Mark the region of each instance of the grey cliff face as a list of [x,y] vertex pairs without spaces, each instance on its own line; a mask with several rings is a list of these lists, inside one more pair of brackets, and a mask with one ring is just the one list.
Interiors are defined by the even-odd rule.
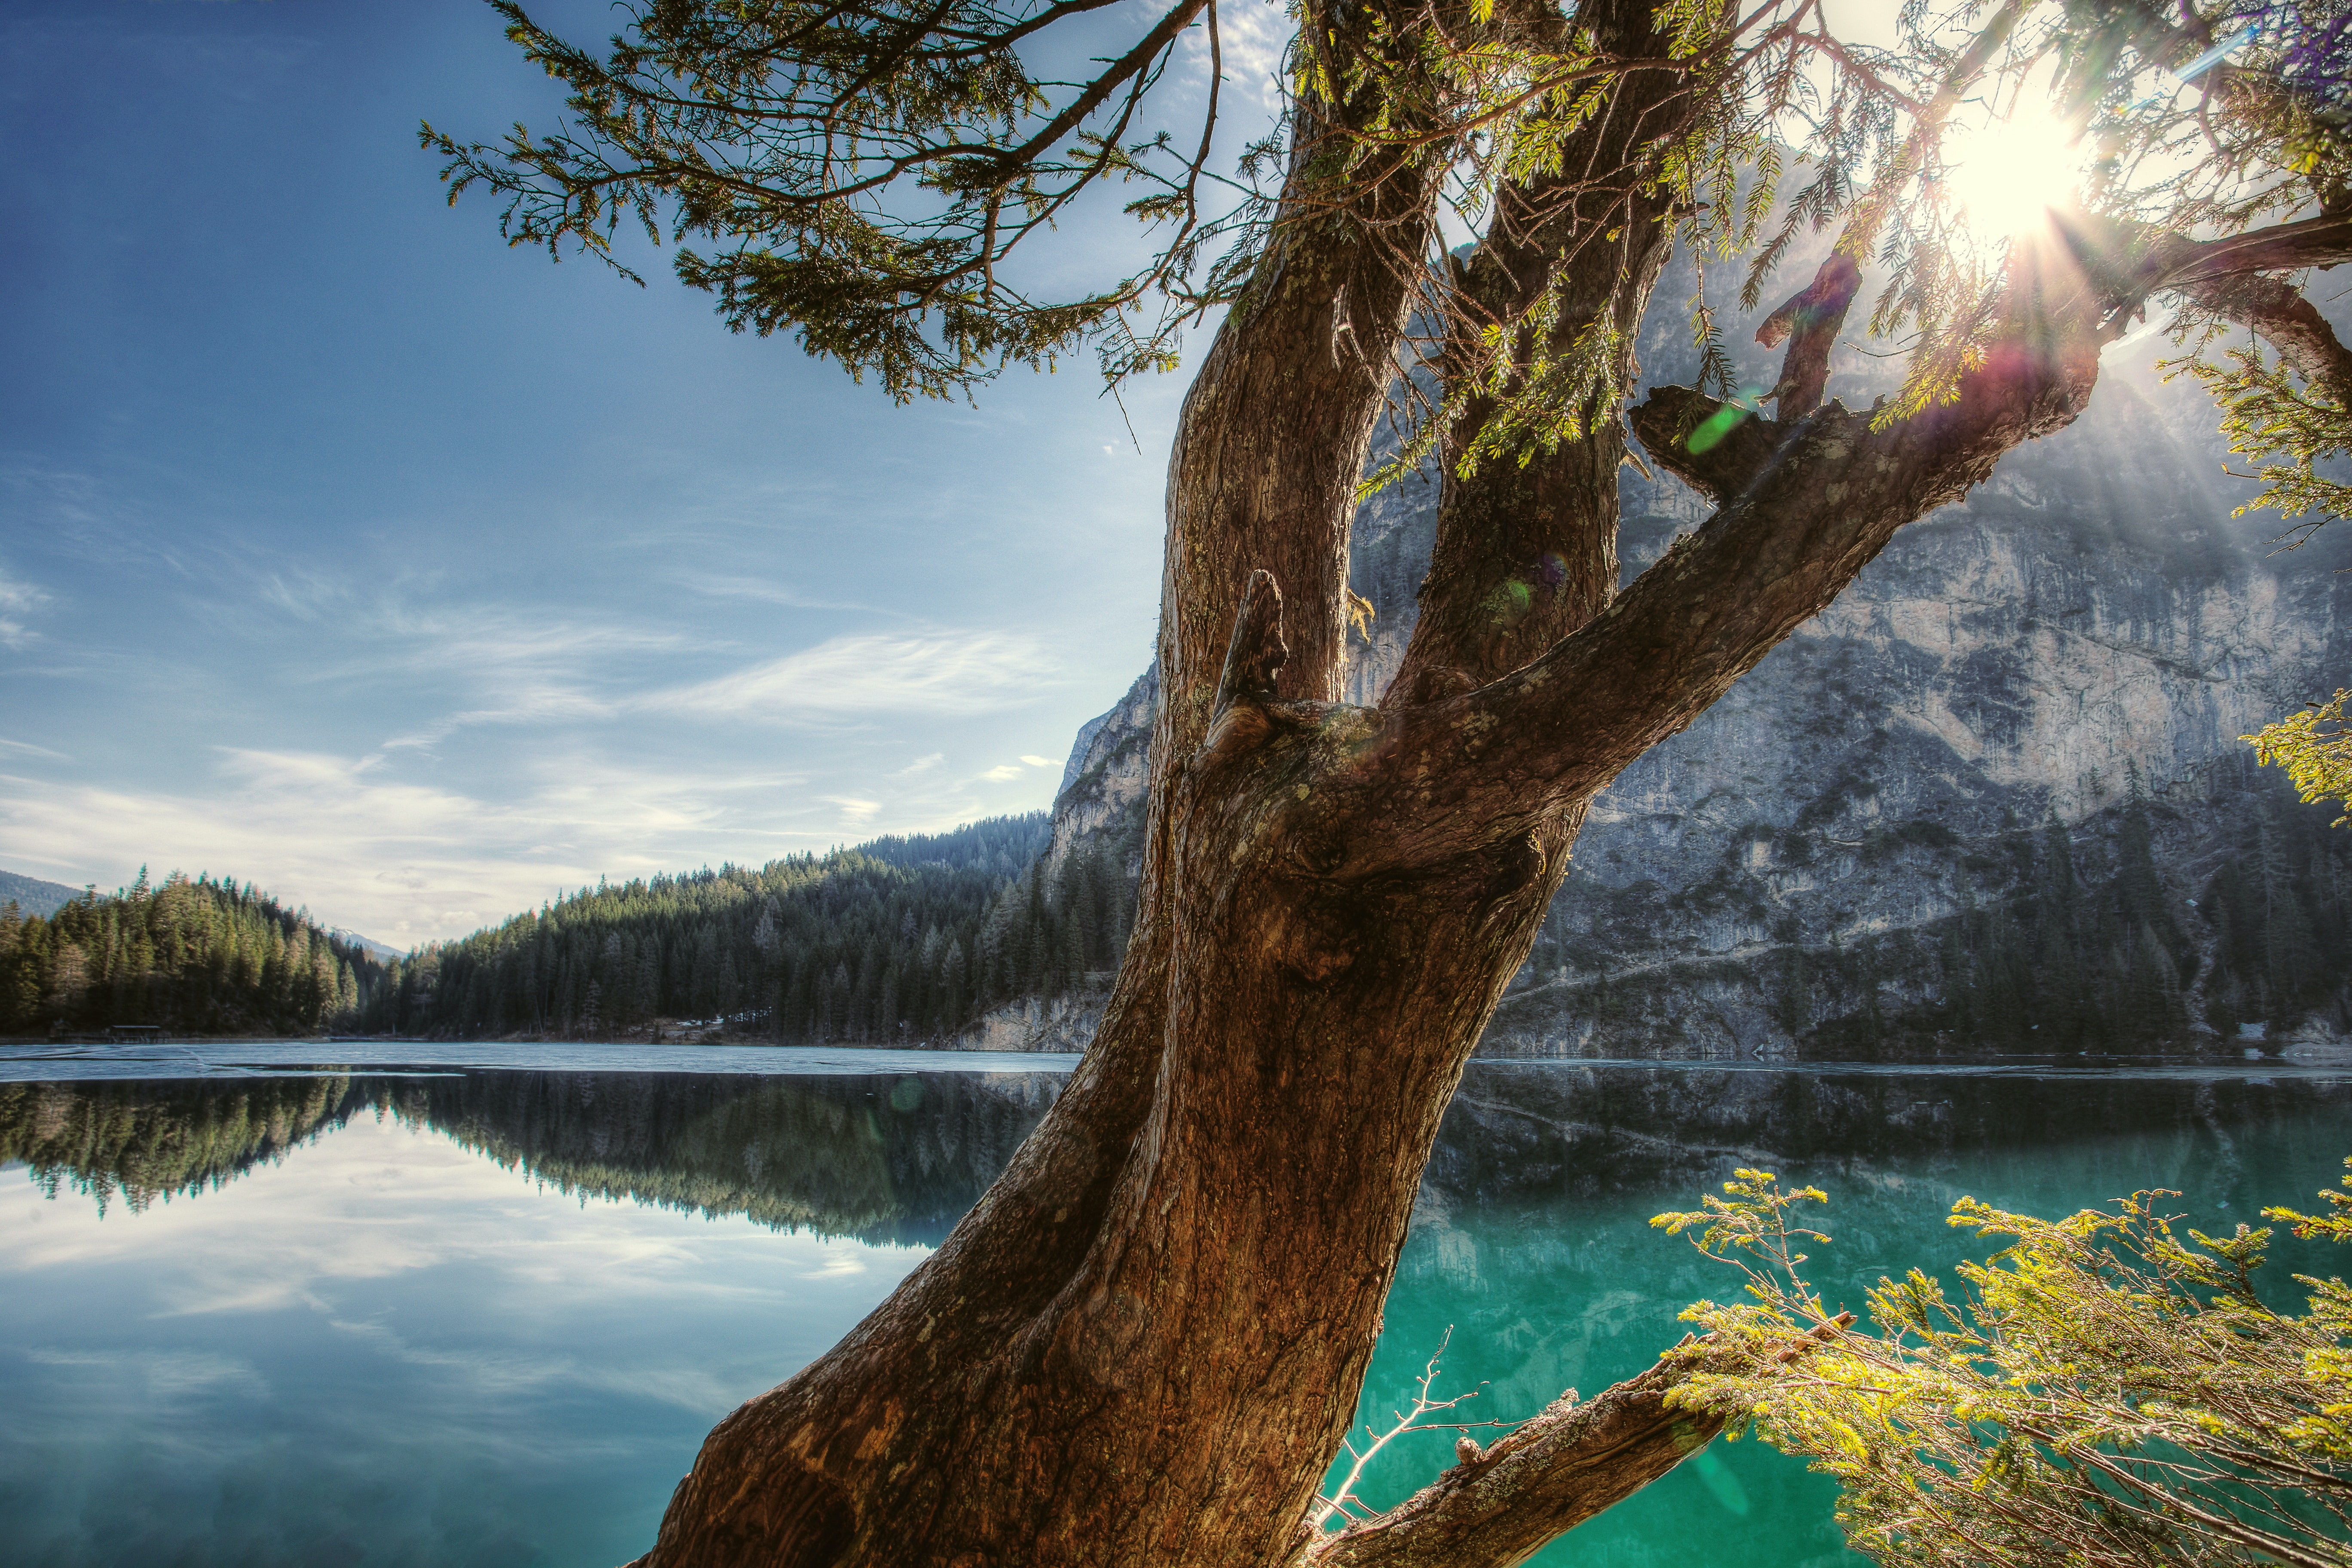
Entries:
[[[2118,346],[2085,418],[2011,455],[1969,500],[1911,525],[1832,608],[1801,628],[1698,721],[1631,766],[1598,800],[1540,939],[1481,1042],[1482,1055],[1782,1059],[2006,1052],[2311,1049],[2346,1043],[2352,996],[2338,974],[2352,908],[2352,832],[2328,833],[2334,807],[2301,805],[2275,771],[2256,769],[2238,736],[2352,679],[2352,531],[2340,525],[2299,552],[2277,552],[2275,516],[2232,519],[2211,406],[2194,384],[2155,376],[2156,342]],[[1409,641],[1435,521],[1436,485],[1416,477],[1372,497],[1355,520],[1350,583],[1377,610],[1370,637],[1355,645],[1347,700],[1376,702]],[[1114,841],[1134,875],[1155,681],[1150,673],[1083,735],[1055,810],[1054,858]],[[1706,513],[1694,492],[1626,469],[1622,568],[1628,582]],[[1853,355],[1831,392],[1866,402],[1869,363]],[[1087,1018],[1074,1016],[1051,1031],[1061,1045],[1082,1037]]]
[[[1738,1058],[2235,1047],[2249,1025],[2263,1045],[2337,1038],[2347,1022],[2342,987],[2325,984],[2326,932],[2341,933],[2346,850],[2236,737],[2334,687],[2352,667],[2352,595],[2341,538],[2284,557],[2267,553],[2274,519],[2230,520],[2209,452],[2172,442],[2159,404],[2180,391],[2113,374],[2077,426],[2012,455],[1980,492],[1907,529],[1843,598],[1778,649],[1698,722],[1631,767],[1597,802],[1537,953],[1486,1035],[1488,1054]],[[2274,902],[2299,901],[2303,960],[2248,964],[2249,888],[2215,879],[2266,854],[2282,865]],[[1680,520],[1654,513],[1626,524],[1629,574],[1660,553]]]

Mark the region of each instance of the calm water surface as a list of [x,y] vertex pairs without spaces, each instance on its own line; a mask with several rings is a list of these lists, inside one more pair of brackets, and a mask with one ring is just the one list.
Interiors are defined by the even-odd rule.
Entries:
[[[1045,1111],[1063,1080],[1026,1061],[750,1051],[620,1059],[597,1047],[541,1047],[494,1068],[457,1051],[421,1063],[381,1051],[321,1065],[317,1046],[122,1058],[19,1053],[0,1064],[0,1563],[614,1565],[645,1549],[674,1483],[716,1418],[819,1354],[927,1254]],[[1442,1393],[1484,1384],[1471,1414],[1508,1420],[1639,1371],[1682,1331],[1675,1312],[1734,1280],[1644,1223],[1750,1163],[1831,1190],[1818,1277],[1852,1304],[1879,1274],[1985,1250],[1940,1222],[1963,1193],[2030,1212],[2059,1213],[2150,1184],[2186,1189],[2180,1206],[2210,1227],[2331,1184],[2352,1148],[2352,1077],[2312,1070],[1756,1069],[1493,1063],[1473,1067],[1433,1158],[1360,1415],[1382,1423],[1451,1328]],[[1844,1563],[1823,1480],[1754,1444],[1723,1444],[1550,1549],[1546,1563],[1774,1565]],[[1450,1459],[1450,1433],[1398,1444],[1360,1489],[1376,1505],[1399,1500]],[[2271,1274],[2341,1271],[2326,1253],[2291,1247]],[[855,1065],[973,1068],[844,1074]]]

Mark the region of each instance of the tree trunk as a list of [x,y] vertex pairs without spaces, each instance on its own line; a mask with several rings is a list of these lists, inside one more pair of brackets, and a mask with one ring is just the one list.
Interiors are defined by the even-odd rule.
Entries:
[[[1348,524],[1368,441],[1422,278],[1437,169],[1402,155],[1370,174],[1311,124],[1301,133],[1274,244],[1188,396],[1171,467],[1150,815],[1137,928],[1100,1032],[1053,1110],[949,1240],[830,1353],[719,1425],[667,1509],[651,1568],[867,1563],[1199,1564],[1513,1560],[1685,1452],[1654,1373],[1496,1447],[1513,1480],[1482,1488],[1471,1469],[1373,1530],[1316,1545],[1309,1504],[1349,1422],[1438,1120],[1501,990],[1526,957],[1591,796],[1842,590],[1900,526],[1983,479],[2000,453],[2076,416],[2127,303],[2060,258],[2026,278],[2001,342],[1950,404],[1883,431],[1836,404],[1784,423],[1752,418],[1701,454],[1686,438],[1719,405],[1668,388],[1633,419],[1653,457],[1722,502],[1715,516],[1621,595],[1615,593],[1616,467],[1627,448],[1614,395],[1597,398],[1581,435],[1534,461],[1449,477],[1419,632],[1382,708],[1340,706]],[[1605,312],[1632,334],[1664,250],[1669,213],[1639,191],[1666,105],[1631,89],[1583,134],[1588,166],[1620,170],[1610,253],[1569,265],[1559,331]],[[1513,191],[1462,292],[1498,310],[1522,301],[1595,214],[1549,206],[1538,186]],[[1595,24],[1647,29],[1644,5]]]

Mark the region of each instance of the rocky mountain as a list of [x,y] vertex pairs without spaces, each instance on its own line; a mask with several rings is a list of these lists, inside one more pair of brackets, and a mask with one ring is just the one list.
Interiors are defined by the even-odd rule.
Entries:
[[[2352,679],[2352,526],[2281,552],[2275,516],[2236,518],[2211,405],[2194,384],[2158,375],[2159,338],[2115,347],[2089,413],[2071,429],[2012,453],[1969,500],[1910,526],[1832,608],[1801,628],[1696,724],[1631,767],[1599,800],[1535,951],[1481,1043],[1483,1055],[1843,1059],[1997,1052],[2308,1049],[2347,1042],[2352,999],[2341,959],[2352,929],[2352,832],[2329,832],[2334,807],[2305,806],[2236,737]],[[1416,478],[1374,496],[1356,519],[1350,583],[1379,612],[1349,679],[1349,700],[1375,701],[1409,641],[1434,522],[1435,485]],[[1154,684],[1150,675],[1083,733],[1054,815],[1055,857],[1116,841],[1133,863]],[[1628,582],[1706,511],[1679,481],[1626,469],[1621,557]],[[1083,996],[994,1014],[988,1043],[1070,1046],[1092,1025]],[[1849,350],[1831,393],[1864,404],[1888,373]],[[1688,379],[1681,345],[1654,332],[1641,345],[1651,383]]]

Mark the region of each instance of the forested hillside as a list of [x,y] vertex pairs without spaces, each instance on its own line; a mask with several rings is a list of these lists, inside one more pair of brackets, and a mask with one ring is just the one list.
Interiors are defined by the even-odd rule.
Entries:
[[136,885],[104,899],[89,893],[46,917],[25,918],[13,901],[0,903],[0,1033],[95,1030],[116,1025],[150,1025],[190,1034],[300,1034],[355,1026],[384,981],[385,967],[364,950],[331,935],[301,912],[231,879],[173,875],[152,888],[143,870]]
[[370,1026],[405,1035],[478,1037],[524,1033],[592,1038],[646,1032],[662,1021],[720,1026],[736,1034],[803,1042],[939,1043],[965,1026],[982,1008],[1008,998],[1058,994],[1114,965],[1133,914],[1125,884],[1100,855],[1069,858],[1052,872],[1039,859],[1051,837],[1045,814],[985,820],[942,835],[889,837],[827,854],[788,857],[756,870],[733,866],[585,890],[457,942],[422,949],[394,973]]
[[22,913],[46,917],[65,904],[83,896],[80,889],[0,869],[0,901],[15,901]]

